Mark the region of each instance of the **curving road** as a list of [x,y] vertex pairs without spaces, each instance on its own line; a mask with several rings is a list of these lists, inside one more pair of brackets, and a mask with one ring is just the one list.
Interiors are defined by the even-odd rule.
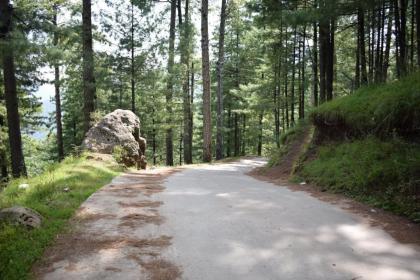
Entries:
[[256,159],[227,164],[207,166],[201,166],[172,175],[165,184],[167,190],[157,196],[164,203],[160,210],[166,221],[158,231],[173,236],[172,245],[163,252],[163,257],[183,267],[182,279],[196,280],[203,279],[249,280],[268,279],[325,280],[329,279],[346,280],[356,279],[389,280],[409,280],[420,279],[420,251],[408,246],[399,244],[383,231],[363,224],[357,217],[337,207],[321,201],[303,192],[293,192],[285,188],[257,180],[244,174],[251,167],[263,164],[262,160]]
[[232,163],[192,166],[175,173],[156,170],[126,174],[116,179],[89,198],[83,205],[76,216],[75,228],[73,232],[58,239],[55,245],[48,250],[42,262],[33,269],[37,279],[112,279],[129,280],[141,279],[164,280],[178,279],[197,280],[257,280],[261,279],[326,280],[420,280],[420,252],[417,248],[398,243],[382,230],[369,226],[359,217],[335,206],[319,200],[304,192],[297,192],[255,179],[244,174],[253,167],[265,164],[261,159],[248,159]]

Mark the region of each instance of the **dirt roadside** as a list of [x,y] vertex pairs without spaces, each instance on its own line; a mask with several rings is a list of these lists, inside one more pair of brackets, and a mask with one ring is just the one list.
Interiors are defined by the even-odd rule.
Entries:
[[153,195],[164,190],[163,184],[166,178],[179,170],[170,168],[127,173],[117,178],[94,194],[81,206],[70,222],[68,232],[57,237],[53,245],[46,250],[42,259],[33,266],[32,273],[35,279],[137,279],[149,279],[153,280],[178,279],[181,275],[181,268],[161,257],[161,251],[171,245],[171,237],[164,235],[160,236],[144,235],[144,227],[156,227],[165,222],[165,218],[160,215],[159,208],[163,202],[153,200]]

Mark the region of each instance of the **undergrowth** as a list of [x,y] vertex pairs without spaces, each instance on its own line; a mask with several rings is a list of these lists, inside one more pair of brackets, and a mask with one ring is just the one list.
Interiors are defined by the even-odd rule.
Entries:
[[[41,257],[45,249],[54,239],[56,235],[64,230],[69,219],[80,205],[84,201],[95,191],[107,183],[120,172],[121,168],[115,162],[89,160],[84,157],[77,158],[69,157],[60,163],[50,166],[48,170],[40,175],[26,180],[22,179],[12,181],[0,194],[0,209],[17,205],[29,207],[39,212],[44,218],[42,228],[30,230],[15,226],[0,224],[0,279],[26,279],[30,277],[29,273],[33,263]],[[31,187],[27,189],[19,189],[19,184],[26,183]],[[63,190],[69,187],[69,191]]]

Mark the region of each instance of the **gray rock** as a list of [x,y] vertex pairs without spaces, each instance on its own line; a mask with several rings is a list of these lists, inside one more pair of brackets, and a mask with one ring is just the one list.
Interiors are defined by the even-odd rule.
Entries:
[[42,216],[35,211],[29,208],[18,206],[14,206],[14,207],[2,209],[0,212],[0,221],[2,221],[17,225],[23,225],[29,229],[40,228],[42,221]]
[[113,112],[108,114],[94,126],[89,130],[82,144],[82,148],[91,152],[107,154],[112,154],[115,147],[119,146],[123,148],[125,152],[122,161],[126,166],[136,166],[139,168],[146,168],[145,150],[146,148],[146,140],[140,136],[140,120],[132,111],[118,109]]

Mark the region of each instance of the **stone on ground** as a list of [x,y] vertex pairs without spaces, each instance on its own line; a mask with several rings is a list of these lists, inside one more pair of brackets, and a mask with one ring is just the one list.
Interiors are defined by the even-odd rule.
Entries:
[[40,228],[42,221],[42,216],[35,211],[29,208],[18,206],[14,206],[14,207],[2,209],[0,212],[0,222],[3,221],[13,224],[18,225],[22,225],[29,229]]
[[120,147],[123,149],[123,153],[121,161],[128,166],[136,166],[139,168],[145,169],[147,164],[145,156],[146,140],[140,136],[140,120],[132,111],[117,109],[104,117],[95,125],[89,130],[82,144],[83,149],[96,153],[111,154],[113,153],[115,148]]

